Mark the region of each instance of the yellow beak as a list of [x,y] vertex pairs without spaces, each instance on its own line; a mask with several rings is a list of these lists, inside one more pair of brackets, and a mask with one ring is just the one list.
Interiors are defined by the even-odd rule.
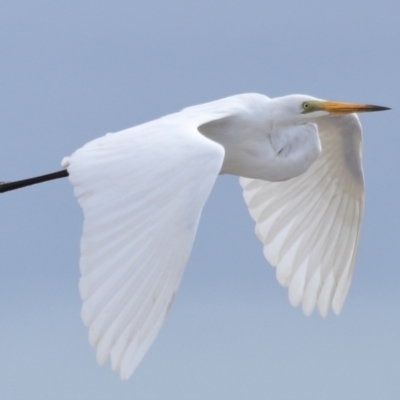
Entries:
[[322,106],[324,110],[332,114],[347,114],[351,113],[370,112],[382,111],[387,110],[391,109],[386,107],[380,106],[363,104],[353,103],[349,103],[330,101],[323,101]]

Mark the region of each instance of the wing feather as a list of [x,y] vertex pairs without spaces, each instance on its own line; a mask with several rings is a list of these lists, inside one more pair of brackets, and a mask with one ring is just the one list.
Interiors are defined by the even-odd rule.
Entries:
[[170,307],[178,287],[191,250],[201,211],[221,168],[224,155],[223,147],[200,134],[195,124],[181,115],[178,119],[172,116],[94,140],[75,152],[68,160],[69,177],[74,187],[74,192],[83,210],[85,220],[81,242],[81,268],[80,293],[83,300],[82,318],[89,331],[89,341],[97,350],[97,360],[101,365],[111,356],[112,369],[119,370],[122,379],[128,379],[154,340]]
[[326,316],[331,307],[336,314],[340,313],[349,288],[353,272],[364,201],[364,187],[361,160],[361,150],[362,140],[360,123],[356,115],[322,117],[316,120],[320,136],[322,151],[320,156],[303,175],[284,182],[269,182],[246,178],[240,178],[245,201],[248,206],[250,214],[256,223],[255,232],[264,245],[264,253],[268,261],[276,268],[277,279],[282,286],[289,288],[289,298],[292,305],[297,306],[301,303],[304,313],[309,315],[317,305],[321,316]]

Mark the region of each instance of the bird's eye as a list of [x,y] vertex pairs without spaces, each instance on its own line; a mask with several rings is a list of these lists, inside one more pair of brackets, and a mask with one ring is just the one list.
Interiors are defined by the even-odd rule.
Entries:
[[308,102],[304,102],[302,105],[302,107],[304,110],[308,110],[310,108],[310,104]]

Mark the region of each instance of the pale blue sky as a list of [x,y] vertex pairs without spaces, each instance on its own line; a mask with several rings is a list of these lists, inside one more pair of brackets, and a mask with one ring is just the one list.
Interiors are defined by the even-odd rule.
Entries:
[[393,1],[279,1],[254,0],[152,1],[134,2],[120,1],[3,1],[0,5],[0,180],[13,180],[58,170],[61,159],[89,140],[192,105],[243,92],[259,92],[273,97],[292,93],[303,93],[329,99],[364,102],[392,107],[393,111],[361,116],[365,136],[364,165],[367,186],[365,214],[355,276],[342,316],[304,317],[300,309],[293,309],[265,259],[243,200],[236,177],[220,178],[204,211],[193,252],[178,295],[161,334],[130,381],[122,383],[108,366],[98,367],[80,318],[80,301],[77,289],[79,246],[82,216],[67,180],[53,182],[0,196],[2,222],[0,232],[1,271],[0,290],[0,399],[169,399],[174,400],[235,399],[313,399],[400,399],[400,187],[399,183],[400,67],[400,3]]

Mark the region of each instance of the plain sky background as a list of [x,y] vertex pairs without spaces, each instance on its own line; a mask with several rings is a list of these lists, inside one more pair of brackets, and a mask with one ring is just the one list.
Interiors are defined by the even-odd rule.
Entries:
[[264,259],[236,177],[220,177],[205,208],[195,244],[175,303],[157,340],[129,382],[121,382],[108,366],[99,368],[80,317],[78,258],[82,215],[66,179],[1,195],[0,264],[0,399],[97,399],[193,400],[216,399],[305,399],[309,400],[368,399],[400,399],[400,131],[400,3],[396,1],[310,1],[227,0],[177,1],[10,1],[0,1],[0,180],[14,180],[59,170],[62,158],[93,138],[141,123],[192,105],[243,92],[259,92],[272,97],[293,93],[303,93],[329,99],[370,103],[392,107],[393,111],[360,116],[364,129],[364,168],[367,187],[365,213],[355,275],[343,312],[338,318],[331,313],[325,321],[316,314],[308,318],[288,304],[287,293],[276,281],[273,270]]

